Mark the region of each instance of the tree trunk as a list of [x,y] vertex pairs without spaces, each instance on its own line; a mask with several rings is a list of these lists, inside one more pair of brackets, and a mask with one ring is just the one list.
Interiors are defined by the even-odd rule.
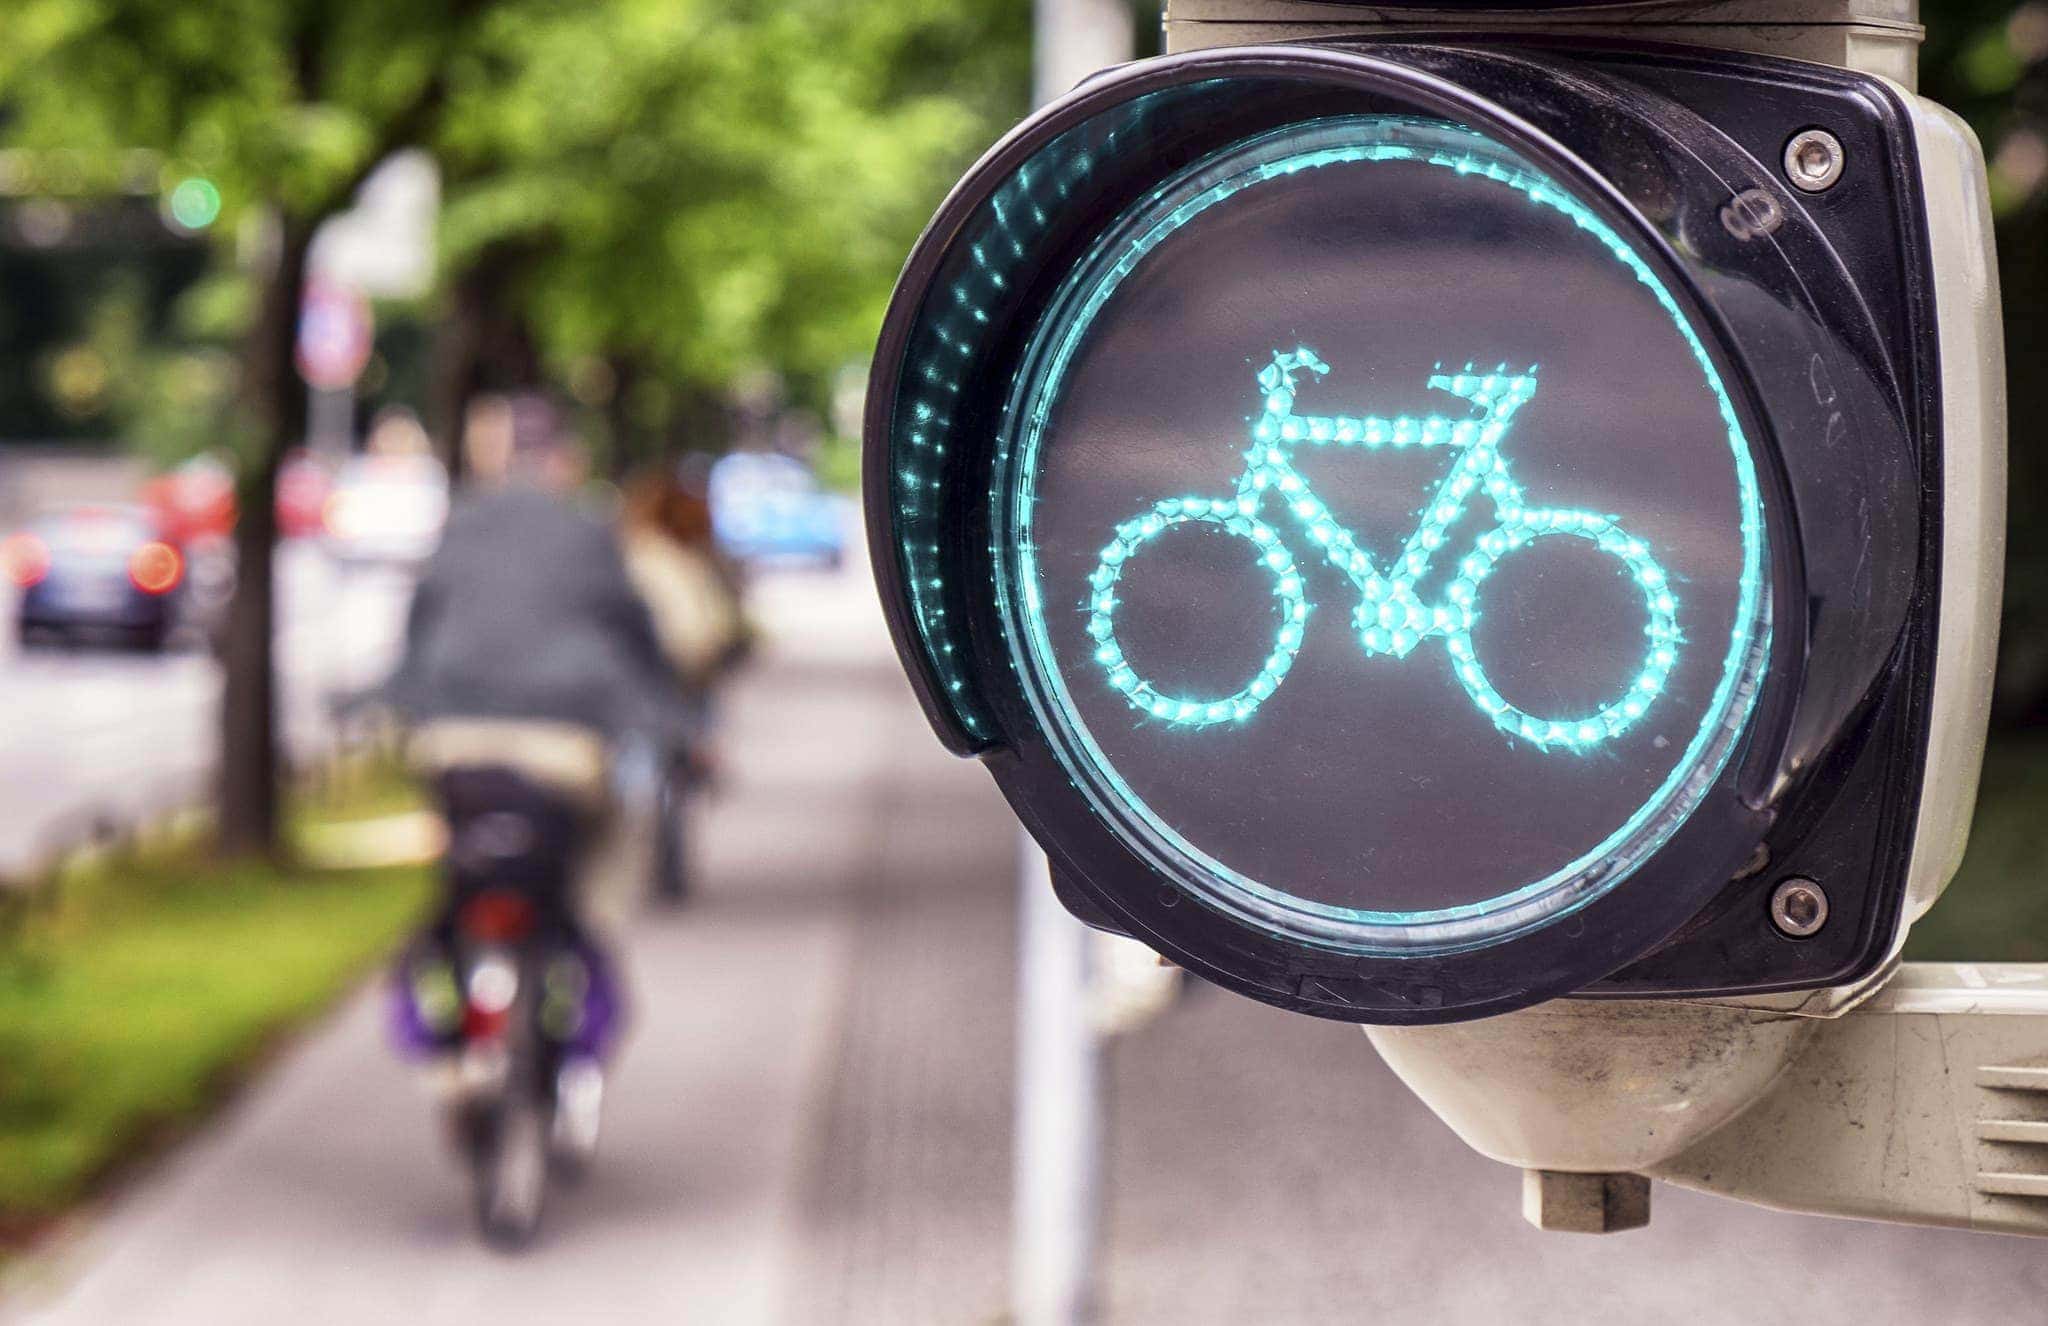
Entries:
[[300,305],[313,229],[310,223],[283,221],[273,268],[265,280],[247,354],[246,405],[260,451],[245,468],[239,487],[239,515],[235,531],[237,581],[228,614],[223,650],[225,681],[221,711],[222,733],[218,796],[218,848],[223,854],[258,855],[274,860],[282,857],[277,681],[273,657],[276,615],[274,573],[276,480],[284,454],[300,441],[306,419],[307,393],[294,363]]
[[603,410],[607,431],[607,466],[609,478],[615,483],[624,482],[638,467],[642,458],[639,431],[633,418],[633,396],[641,378],[638,361],[630,355],[616,354],[607,357],[606,362],[612,374],[612,389]]
[[665,465],[671,465],[682,457],[692,453],[722,454],[730,446],[732,430],[730,403],[724,392],[696,384],[683,387],[679,392],[658,459]]
[[477,390],[477,331],[462,302],[459,286],[435,333],[426,396],[426,423],[434,441],[434,451],[448,471],[451,484],[463,483],[468,458],[463,455],[463,431],[469,419],[469,403]]
[[460,484],[466,477],[467,458],[463,446],[469,409],[481,386],[483,347],[487,317],[485,298],[471,272],[463,272],[451,282],[448,306],[436,334],[430,388],[429,425],[433,432],[436,449],[448,471],[451,483]]

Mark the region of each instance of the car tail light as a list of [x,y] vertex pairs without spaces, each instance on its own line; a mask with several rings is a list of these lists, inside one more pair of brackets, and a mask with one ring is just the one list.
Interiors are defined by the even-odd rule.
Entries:
[[532,932],[536,918],[532,902],[517,894],[501,890],[491,890],[476,895],[462,906],[458,920],[461,931],[465,936],[484,943],[501,944],[517,943]]
[[41,582],[48,574],[51,562],[49,550],[43,539],[28,533],[19,533],[8,538],[0,548],[0,562],[4,562],[6,573],[12,582],[22,588],[29,588]]
[[182,578],[184,568],[182,555],[170,544],[160,541],[150,541],[136,549],[129,560],[129,576],[136,588],[147,594],[158,595],[166,594],[175,588]]

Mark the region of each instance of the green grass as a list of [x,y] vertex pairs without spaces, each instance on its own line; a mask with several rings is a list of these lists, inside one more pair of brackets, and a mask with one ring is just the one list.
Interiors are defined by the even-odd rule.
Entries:
[[[208,863],[181,849],[166,848],[138,861],[105,861],[73,870],[60,884],[56,904],[42,910],[11,938],[0,936],[0,1245],[36,1231],[132,1158],[201,1116],[287,1031],[325,1009],[399,940],[423,906],[430,884],[424,868],[281,872],[261,865]],[[307,817],[347,816],[353,806],[328,806]]]
[[1995,736],[1986,757],[1968,850],[1960,870],[1936,906],[1913,925],[1905,955],[1912,959],[2048,962],[2048,735]]

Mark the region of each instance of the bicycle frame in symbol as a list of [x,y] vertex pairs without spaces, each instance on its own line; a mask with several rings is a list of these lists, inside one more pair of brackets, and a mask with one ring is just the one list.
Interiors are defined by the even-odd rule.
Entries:
[[[1358,590],[1354,630],[1367,655],[1404,659],[1423,642],[1441,637],[1460,686],[1497,729],[1546,750],[1585,750],[1624,732],[1642,719],[1663,692],[1681,641],[1669,579],[1645,545],[1607,516],[1590,511],[1530,506],[1510,472],[1504,448],[1511,420],[1537,393],[1536,371],[1433,373],[1426,384],[1471,403],[1470,416],[1305,416],[1294,413],[1297,372],[1324,376],[1330,368],[1306,347],[1279,353],[1257,375],[1264,398],[1234,495],[1165,499],[1118,525],[1090,578],[1087,630],[1110,683],[1138,710],[1180,726],[1197,727],[1248,720],[1279,688],[1300,650],[1310,612],[1300,567],[1277,528],[1260,513],[1274,499],[1319,554]],[[1642,595],[1648,614],[1643,665],[1621,694],[1590,714],[1546,718],[1526,712],[1503,698],[1489,680],[1473,645],[1482,586],[1506,556],[1556,535],[1584,539],[1618,561]],[[1205,522],[1249,543],[1272,579],[1279,621],[1271,652],[1247,684],[1226,698],[1204,700],[1167,695],[1142,677],[1125,657],[1116,635],[1117,587],[1124,568],[1143,546],[1179,525]],[[1460,453],[1388,572],[1383,572],[1323,503],[1292,461],[1301,445],[1366,450],[1449,447]],[[1415,591],[1476,492],[1492,502],[1495,522],[1461,556],[1441,602],[1424,603]]]

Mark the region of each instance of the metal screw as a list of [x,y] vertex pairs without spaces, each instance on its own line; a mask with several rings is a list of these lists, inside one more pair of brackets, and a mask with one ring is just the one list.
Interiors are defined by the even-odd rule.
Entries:
[[1772,922],[1782,933],[1795,938],[1811,937],[1823,927],[1828,917],[1828,902],[1825,892],[1818,883],[1808,878],[1792,877],[1779,883],[1771,896],[1770,911]]
[[1720,217],[1725,229],[1738,240],[1749,240],[1772,233],[1782,225],[1784,212],[1776,197],[1764,189],[1749,189],[1735,195],[1721,208]]
[[1830,189],[1840,178],[1844,167],[1845,153],[1842,144],[1834,135],[1822,129],[1811,128],[1794,135],[1786,145],[1783,160],[1784,171],[1791,183],[1803,192],[1816,193]]

